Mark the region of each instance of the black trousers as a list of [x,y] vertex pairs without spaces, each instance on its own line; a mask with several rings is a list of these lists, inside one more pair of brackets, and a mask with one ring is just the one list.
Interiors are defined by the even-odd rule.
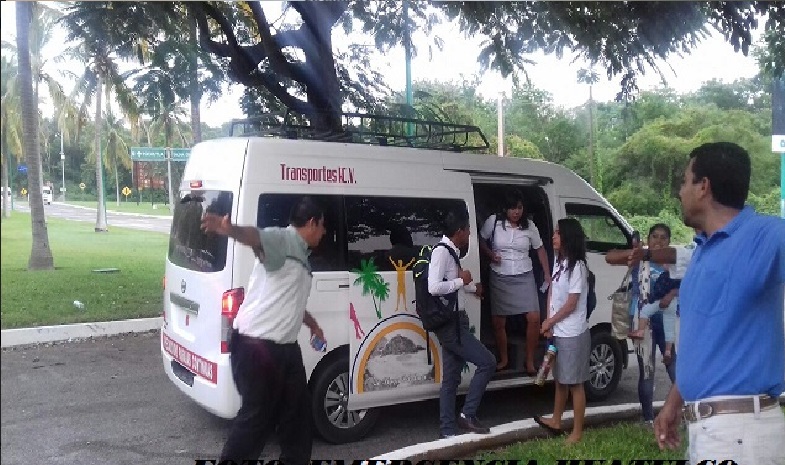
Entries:
[[269,437],[277,428],[281,450],[280,461],[287,465],[305,465],[309,463],[312,449],[310,397],[300,348],[297,343],[279,344],[242,335],[235,331],[232,336],[231,347],[231,362],[235,384],[242,398],[242,405],[232,425],[229,436],[221,454],[221,460],[231,460],[238,464],[245,460],[258,460]]

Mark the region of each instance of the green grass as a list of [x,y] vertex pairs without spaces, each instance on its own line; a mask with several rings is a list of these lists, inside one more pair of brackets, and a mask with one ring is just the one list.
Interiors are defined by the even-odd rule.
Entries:
[[[681,449],[660,451],[651,428],[639,422],[634,423],[618,423],[610,426],[590,427],[584,431],[582,441],[575,445],[565,445],[564,437],[558,438],[539,439],[518,443],[508,447],[481,453],[475,458],[485,460],[508,460],[517,459],[524,463],[530,459],[540,463],[554,464],[559,460],[595,459],[618,460],[625,464],[635,459],[660,460],[677,460],[685,458],[686,444],[686,434],[682,433]],[[785,405],[781,408],[785,414]]]
[[[137,206],[137,202],[129,196],[129,202],[122,200],[119,205],[113,200],[107,201],[106,206],[107,211],[116,212],[136,213],[159,216],[172,216],[167,204],[155,204],[156,208],[154,209],[150,202],[140,202]],[[97,209],[97,201],[66,201],[67,204],[87,207]]]
[[[3,329],[46,325],[101,321],[158,316],[162,310],[162,280],[169,238],[159,233],[113,228],[107,233],[95,233],[93,224],[88,222],[74,222],[52,218],[47,220],[50,244],[56,270],[31,272],[26,270],[31,248],[31,224],[29,215],[15,212],[10,219],[3,219],[0,229],[0,298],[2,305],[0,312],[0,325]],[[110,267],[119,268],[119,272],[110,274],[96,273],[91,270]],[[77,309],[73,303],[76,299],[85,304],[85,309]]]
[[683,436],[681,449],[660,451],[656,443],[652,429],[640,423],[620,423],[606,427],[590,427],[585,430],[582,441],[574,445],[566,445],[563,437],[558,438],[538,439],[515,444],[506,448],[485,452],[479,455],[476,459],[491,460],[518,459],[524,463],[528,460],[534,460],[538,463],[555,464],[558,460],[575,459],[603,459],[608,460],[617,459],[626,464],[633,459],[670,460],[684,459],[686,443]]

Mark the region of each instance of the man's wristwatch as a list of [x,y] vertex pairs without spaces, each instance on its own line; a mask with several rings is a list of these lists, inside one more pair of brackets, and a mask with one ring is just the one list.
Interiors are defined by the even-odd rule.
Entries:
[[651,261],[651,249],[645,249],[644,252],[642,260],[645,261]]

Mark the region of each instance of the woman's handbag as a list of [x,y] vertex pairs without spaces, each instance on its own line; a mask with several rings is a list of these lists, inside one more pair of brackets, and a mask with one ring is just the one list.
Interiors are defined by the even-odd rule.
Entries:
[[630,281],[632,268],[628,268],[627,272],[624,277],[619,288],[607,298],[612,301],[611,317],[612,331],[613,336],[618,339],[626,339],[629,331],[630,319],[629,307],[632,295]]

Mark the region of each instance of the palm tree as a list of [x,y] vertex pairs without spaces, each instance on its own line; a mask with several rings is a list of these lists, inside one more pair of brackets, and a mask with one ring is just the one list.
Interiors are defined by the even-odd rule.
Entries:
[[3,217],[9,218],[11,211],[11,197],[13,193],[13,187],[10,182],[9,169],[12,157],[18,162],[23,153],[22,146],[22,140],[21,115],[19,105],[19,95],[16,83],[18,70],[15,63],[3,56],[0,60],[0,80],[2,100],[0,104],[0,129],[2,160],[2,181]]
[[[42,52],[52,39],[58,19],[62,16],[59,11],[39,2],[35,2],[32,7],[32,17],[29,29],[31,70],[33,78],[33,91],[34,99],[37,106],[41,101],[40,85],[44,84],[48,95],[56,109],[62,107],[67,99],[60,83],[50,74],[45,71],[50,59]],[[3,42],[2,47],[9,50],[14,55],[18,55],[17,46],[9,42]],[[43,183],[43,170],[39,170],[42,185]],[[44,127],[40,123],[40,114],[39,117],[39,130],[43,131]],[[46,134],[40,134],[43,140],[47,139]]]
[[133,132],[138,124],[139,112],[136,100],[130,89],[125,83],[127,76],[119,72],[117,63],[119,56],[102,37],[108,36],[104,28],[111,27],[98,17],[89,16],[87,21],[81,16],[70,14],[64,17],[64,23],[69,30],[69,39],[83,41],[66,53],[70,56],[87,64],[75,88],[75,95],[81,95],[83,99],[80,112],[84,112],[95,96],[95,132],[94,147],[98,200],[95,232],[107,232],[104,183],[103,178],[101,138],[103,113],[102,98],[114,99],[118,104],[122,113],[128,118]]
[[597,187],[595,176],[595,161],[593,141],[594,137],[593,110],[593,98],[592,91],[593,85],[599,81],[599,74],[593,69],[580,69],[577,74],[577,78],[579,83],[589,84],[589,161],[590,183],[593,186]]
[[28,270],[53,270],[53,258],[49,244],[47,227],[45,218],[42,193],[40,145],[39,140],[37,103],[34,96],[29,41],[30,26],[34,6],[34,2],[18,2],[16,6],[16,14],[17,44],[19,68],[20,102],[22,117],[22,126],[24,130],[23,146],[28,168],[28,187],[30,203],[32,230],[32,244],[31,253],[28,265]]
[[116,189],[116,202],[119,207],[120,202],[119,175],[120,166],[131,170],[132,164],[130,157],[130,150],[124,139],[123,135],[121,132],[122,122],[113,115],[108,105],[107,107],[107,114],[105,130],[107,131],[105,166],[114,173]]
[[[363,285],[362,295],[371,294],[377,318],[382,319],[380,304],[389,297],[389,283],[385,281],[379,273],[373,258],[366,260],[362,258],[359,269],[353,269],[352,272],[360,276],[354,281],[354,285]],[[377,299],[380,301],[377,306]]]

